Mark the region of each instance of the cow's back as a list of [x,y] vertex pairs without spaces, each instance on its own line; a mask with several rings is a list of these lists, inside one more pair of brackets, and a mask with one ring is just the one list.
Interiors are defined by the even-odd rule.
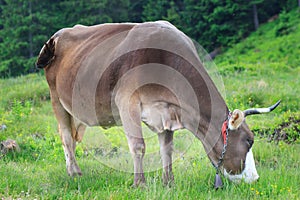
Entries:
[[[179,69],[187,74],[191,69],[180,66],[180,62],[176,65],[177,60],[172,60],[174,56],[181,57],[192,63],[192,65],[199,66],[199,61],[192,43],[190,39],[168,22],[160,21],[137,24],[106,24],[89,27],[81,26],[76,26],[72,28],[59,31],[55,64],[45,70],[49,84],[54,85],[53,89],[58,95],[61,102],[65,108],[77,118],[89,125],[108,125],[113,122],[112,106],[114,102],[113,94],[122,83],[120,80],[129,72],[135,69],[141,69],[141,74],[145,74],[141,66],[152,63],[157,63]],[[138,74],[132,78],[130,84],[140,85],[144,84],[145,76],[139,76]]]

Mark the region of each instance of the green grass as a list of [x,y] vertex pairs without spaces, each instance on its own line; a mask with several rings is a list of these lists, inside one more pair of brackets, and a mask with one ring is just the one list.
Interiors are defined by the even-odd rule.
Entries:
[[[146,174],[146,178],[148,185],[146,189],[140,188],[135,189],[131,187],[133,180],[132,174],[115,170],[104,165],[92,156],[79,156],[78,160],[84,175],[81,177],[72,178],[67,176],[65,170],[64,159],[60,156],[54,160],[53,155],[47,155],[46,152],[41,152],[39,159],[33,160],[29,160],[23,159],[23,156],[11,156],[0,161],[1,170],[0,171],[1,179],[0,188],[2,197],[40,198],[53,199],[59,198],[66,199],[70,198],[85,199],[183,199],[226,199],[230,198],[241,199],[257,198],[272,199],[295,199],[299,196],[298,185],[299,170],[298,170],[300,157],[298,153],[300,149],[299,145],[294,145],[293,148],[283,143],[276,145],[262,140],[256,142],[254,151],[256,156],[257,168],[260,173],[261,177],[258,183],[252,184],[243,184],[237,185],[224,180],[225,186],[223,190],[216,191],[212,188],[215,172],[211,166],[207,158],[198,159],[202,156],[197,154],[197,150],[201,149],[200,142],[195,142],[184,158],[176,161],[174,165],[175,185],[170,188],[164,187],[161,181],[161,170],[154,171]],[[57,153],[63,154],[63,151]]]
[[[76,155],[84,176],[72,178],[67,176],[63,151],[57,129],[57,124],[55,120],[49,99],[49,90],[44,76],[36,74],[7,79],[0,79],[0,125],[5,124],[8,128],[0,133],[0,141],[10,138],[16,140],[21,148],[20,152],[10,153],[0,159],[0,198],[9,199],[155,199],[299,199],[300,151],[299,132],[295,131],[299,124],[291,122],[291,115],[295,119],[300,119],[299,104],[300,94],[299,83],[300,62],[299,58],[300,52],[299,40],[300,36],[299,12],[295,11],[281,15],[279,20],[264,25],[256,32],[242,42],[231,48],[215,60],[225,85],[226,93],[226,101],[231,110],[236,108],[243,109],[268,106],[281,99],[282,103],[274,112],[266,115],[248,117],[247,122],[256,135],[253,151],[260,178],[258,183],[236,185],[224,179],[224,189],[215,191],[213,187],[215,172],[203,150],[202,144],[186,131],[180,131],[175,134],[175,161],[174,166],[175,184],[171,187],[164,187],[161,180],[161,172],[158,151],[159,147],[156,135],[145,128],[147,151],[145,161],[150,172],[146,173],[147,188],[132,188],[133,174],[119,169],[130,169],[132,165],[127,145],[122,129],[118,127],[105,130],[100,128],[89,128],[82,143],[77,146]],[[284,130],[287,134],[294,134],[299,139],[289,144],[283,141],[275,142],[268,142],[267,138],[283,123],[289,124]],[[264,136],[257,135],[261,132],[265,132]]]

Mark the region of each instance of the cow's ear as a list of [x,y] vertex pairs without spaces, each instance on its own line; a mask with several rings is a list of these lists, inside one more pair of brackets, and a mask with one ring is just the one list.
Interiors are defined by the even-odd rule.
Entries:
[[44,68],[52,62],[55,56],[55,45],[56,39],[55,41],[54,37],[51,37],[44,45],[41,50],[36,63],[36,67],[40,69],[43,68]]
[[244,119],[244,114],[241,110],[235,109],[237,110],[234,110],[229,120],[229,122],[228,126],[230,130],[234,130],[239,128],[239,127],[242,123]]

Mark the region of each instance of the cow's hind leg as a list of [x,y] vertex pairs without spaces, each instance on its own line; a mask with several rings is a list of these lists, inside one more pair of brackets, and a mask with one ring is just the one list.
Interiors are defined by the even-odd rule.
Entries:
[[143,169],[143,159],[145,152],[145,144],[143,138],[140,138],[126,134],[127,136],[128,143],[132,156],[134,164],[134,182],[133,186],[135,187],[137,186],[144,185],[145,183],[145,179]]
[[163,132],[158,134],[159,141],[160,145],[160,151],[163,167],[163,183],[166,185],[168,185],[174,181],[174,177],[172,171],[172,161],[173,143],[173,131],[170,131],[166,130]]
[[[62,141],[65,156],[66,164],[67,171],[70,176],[81,175],[82,175],[82,173],[77,163],[75,157],[76,139],[77,138],[73,136],[79,135],[83,135],[83,132],[79,133],[78,134],[74,133],[75,127],[75,125],[72,118],[68,112],[62,106],[59,101],[55,101],[55,99],[52,93],[52,101],[53,107],[58,123],[60,136]],[[81,126],[80,131],[83,131],[84,131]]]
[[60,123],[59,126],[59,130],[63,146],[65,156],[66,164],[67,171],[70,176],[82,175],[82,173],[76,161],[75,157],[76,141],[72,136],[71,134],[72,132],[71,128],[66,126],[66,125]]
[[140,106],[136,103],[132,103],[130,108],[129,109],[125,109],[121,107],[120,108],[120,116],[128,142],[129,148],[132,155],[133,160],[134,164],[134,182],[133,186],[145,185],[145,179],[143,169],[143,159],[145,152],[145,145],[144,140],[142,134],[141,122],[140,111]]

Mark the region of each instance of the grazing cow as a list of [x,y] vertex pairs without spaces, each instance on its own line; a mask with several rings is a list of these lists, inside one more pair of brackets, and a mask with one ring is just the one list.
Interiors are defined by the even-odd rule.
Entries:
[[172,167],[172,155],[173,131],[184,128],[192,132],[202,143],[208,156],[215,168],[223,172],[225,176],[234,181],[243,180],[250,183],[258,179],[251,148],[255,137],[246,124],[244,119],[247,115],[271,112],[280,102],[268,108],[250,109],[245,111],[235,110],[231,113],[208,74],[202,65],[193,42],[183,33],[167,21],[156,21],[158,22],[104,24],[92,26],[77,25],[72,28],[64,28],[55,33],[45,44],[42,48],[35,66],[45,69],[46,77],[50,90],[52,104],[59,126],[59,130],[64,150],[68,175],[82,175],[75,159],[75,152],[76,142],[81,142],[86,126],[115,126],[120,121],[123,125],[134,164],[134,186],[145,183],[142,161],[146,150],[142,133],[141,122],[145,123],[149,128],[158,134],[163,168],[163,180],[166,184],[173,180]]

